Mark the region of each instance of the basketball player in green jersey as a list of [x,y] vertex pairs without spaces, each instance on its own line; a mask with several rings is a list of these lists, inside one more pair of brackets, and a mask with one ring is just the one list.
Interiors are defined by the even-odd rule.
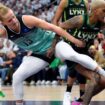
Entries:
[[61,1],[57,9],[54,17],[52,22],[54,23],[52,24],[58,25],[61,18],[62,21],[65,21],[73,17],[74,16],[83,14],[87,13],[88,9],[88,4],[87,0],[61,0]]
[[[82,15],[87,13],[88,9],[88,2],[85,0],[61,0],[60,4],[59,5],[55,15],[53,19],[53,24],[58,25],[60,19],[62,19],[62,23],[63,22],[77,15],[81,15],[82,13]],[[77,79],[80,85],[80,96],[82,96],[83,95],[85,90],[86,78],[77,72],[74,67],[70,67],[71,65],[70,61],[66,61],[69,69],[69,75],[67,81],[67,85],[66,92],[64,94],[63,105],[70,105],[71,101],[70,103],[71,99],[71,92],[73,84],[76,79],[77,76]],[[68,29],[67,31],[70,33],[72,31]]]
[[[63,28],[66,29],[70,29],[71,32],[70,33],[75,37],[81,40],[83,40],[87,43],[86,44],[85,48],[80,48],[72,44],[71,45],[77,52],[86,54],[90,45],[92,44],[94,39],[97,35],[97,33],[101,30],[102,26],[103,28],[102,23],[104,23],[104,17],[105,11],[104,13],[105,7],[103,6],[104,4],[102,3],[105,3],[105,1],[103,0],[99,1],[95,0],[97,1],[93,1],[91,4],[91,12],[88,17],[88,14],[77,16],[76,16],[73,18],[72,18],[61,24],[59,25]],[[73,105],[79,105],[82,103],[76,102],[74,103],[71,104]],[[87,97],[91,98],[92,96],[90,97],[85,95],[85,99]],[[86,104],[84,105],[88,105],[89,104],[89,99],[87,102],[88,102],[87,104],[85,103]],[[93,94],[92,91],[92,90],[90,90],[91,92],[89,93]],[[81,99],[78,101],[82,101]],[[81,68],[83,69],[82,66]],[[99,13],[100,11],[100,15]],[[73,64],[72,62],[71,64]],[[90,89],[86,89],[88,90]]]

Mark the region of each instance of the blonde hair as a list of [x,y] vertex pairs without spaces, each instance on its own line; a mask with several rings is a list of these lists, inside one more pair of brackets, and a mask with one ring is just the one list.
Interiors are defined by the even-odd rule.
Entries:
[[105,0],[92,0],[91,5],[91,10],[92,10],[105,6]]
[[0,3],[0,21],[3,21],[3,16],[7,13],[8,13],[9,8],[4,5]]

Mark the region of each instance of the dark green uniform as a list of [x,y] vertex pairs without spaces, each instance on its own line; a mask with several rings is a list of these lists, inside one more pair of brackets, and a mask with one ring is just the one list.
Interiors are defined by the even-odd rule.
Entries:
[[[72,35],[76,38],[79,39],[84,40],[86,43],[86,47],[84,48],[77,47],[73,44],[66,40],[66,42],[70,43],[70,44],[73,48],[73,49],[79,53],[83,54],[87,54],[88,56],[88,49],[91,44],[93,44],[94,39],[96,38],[98,33],[100,30],[101,25],[99,21],[97,24],[93,25],[94,26],[89,25],[89,18],[87,14],[86,14],[84,15],[83,16],[84,21],[82,27],[78,29],[74,29],[70,30]],[[67,61],[68,68],[69,66],[70,68],[70,75],[69,73],[70,77],[75,77],[77,75],[77,77],[80,83],[85,83],[85,79],[82,79],[84,78],[80,76],[82,75],[78,75],[75,73],[77,71],[73,70],[77,64],[73,62]]]
[[84,0],[79,0],[82,1],[78,4],[75,3],[75,0],[68,0],[68,5],[65,9],[63,13],[62,20],[63,21],[65,21],[77,15],[82,15],[86,13],[87,13],[86,4],[85,6]]
[[[68,0],[68,4],[63,13],[62,20],[63,21],[65,21],[75,16],[79,15],[83,15],[87,13],[87,10],[84,0],[80,0],[80,3],[78,4],[74,1],[76,0]],[[77,73],[75,69],[75,63],[70,61],[66,61],[68,66],[70,69],[70,71],[69,76],[72,77],[76,77],[76,74],[79,82],[80,83],[86,83],[86,78],[83,76]],[[72,35],[74,35],[76,31],[77,30],[72,30],[68,29],[67,31]],[[77,48],[76,50],[74,45],[74,49],[77,51],[78,49],[78,51],[81,50]],[[66,40],[69,44],[70,42]]]
[[[101,25],[99,21],[97,24],[96,24],[92,26],[89,24],[89,18],[87,14],[86,14],[84,15],[83,16],[84,21],[82,26],[83,27],[81,27],[78,29],[71,29],[70,31],[71,35],[72,35],[76,38],[82,40],[86,42],[86,47],[85,48],[81,48],[77,47],[73,44],[68,41],[66,42],[70,43],[70,44],[77,52],[81,53],[82,52],[81,49],[85,49],[87,49],[83,51],[85,51],[85,54],[92,43],[93,44],[94,39],[96,38],[99,31],[100,31]],[[80,48],[80,51],[77,50],[79,50]]]

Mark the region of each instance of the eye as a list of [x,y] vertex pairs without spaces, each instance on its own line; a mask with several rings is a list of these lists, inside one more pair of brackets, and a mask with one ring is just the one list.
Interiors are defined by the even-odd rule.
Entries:
[[7,21],[10,22],[13,20],[11,19],[9,20]]
[[14,16],[12,16],[11,19],[8,20],[8,22],[11,22],[14,18]]

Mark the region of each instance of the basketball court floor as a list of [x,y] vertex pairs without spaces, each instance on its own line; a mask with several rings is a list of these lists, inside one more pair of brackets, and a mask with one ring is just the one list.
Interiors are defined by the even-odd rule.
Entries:
[[[65,91],[66,87],[67,86],[62,85],[64,86],[24,86],[24,94],[25,92],[24,99],[24,105],[62,105],[63,95]],[[15,105],[15,100],[12,93],[12,89],[11,86],[5,86],[7,87],[2,87],[2,89],[6,96],[4,98],[0,97],[0,105]],[[105,105],[105,90],[103,91],[92,99],[92,101],[90,105]],[[77,97],[78,99],[79,95],[79,89],[78,85],[74,85],[73,89],[72,90],[72,99],[73,101],[74,97]]]

